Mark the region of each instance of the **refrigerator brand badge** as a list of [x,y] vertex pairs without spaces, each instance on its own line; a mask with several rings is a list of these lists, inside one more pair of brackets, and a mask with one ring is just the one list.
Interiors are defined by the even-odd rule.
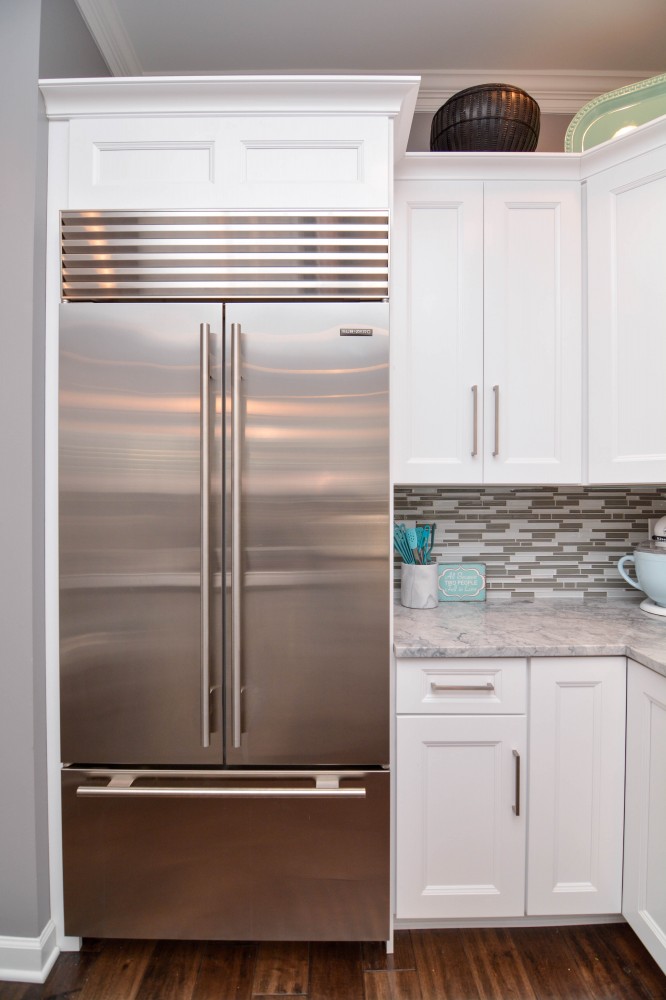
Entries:
[[372,336],[373,332],[372,328],[361,328],[349,327],[347,328],[340,328],[340,336]]

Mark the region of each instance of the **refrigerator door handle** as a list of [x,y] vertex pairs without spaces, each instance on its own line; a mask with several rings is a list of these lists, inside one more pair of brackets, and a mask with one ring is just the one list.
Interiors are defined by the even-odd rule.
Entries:
[[231,472],[231,534],[231,710],[232,745],[235,750],[241,747],[241,701],[242,667],[241,661],[242,595],[241,560],[242,556],[241,533],[241,481],[242,477],[241,456],[241,324],[231,323]]
[[201,534],[200,545],[200,582],[201,604],[200,643],[201,697],[201,747],[210,748],[210,544],[209,530],[210,520],[210,325],[203,322],[200,326],[200,527]]

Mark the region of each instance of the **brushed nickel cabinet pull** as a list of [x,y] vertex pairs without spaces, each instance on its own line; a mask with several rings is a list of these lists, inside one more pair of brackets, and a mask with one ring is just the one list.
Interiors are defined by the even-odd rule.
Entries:
[[495,688],[492,682],[476,685],[472,684],[466,685],[456,685],[438,684],[432,680],[431,685],[431,690],[435,692],[451,691],[456,692],[493,692]]
[[520,755],[518,751],[514,749],[513,754],[515,762],[515,803],[513,807],[513,811],[518,818],[520,815]]
[[478,385],[473,385],[471,389],[473,397],[473,448],[471,453],[471,457],[476,457],[478,453]]
[[494,401],[494,450],[492,453],[493,457],[497,457],[499,454],[499,385],[493,385]]

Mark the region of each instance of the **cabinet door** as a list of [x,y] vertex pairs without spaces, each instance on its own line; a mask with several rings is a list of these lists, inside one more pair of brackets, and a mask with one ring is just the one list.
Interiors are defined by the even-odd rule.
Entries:
[[665,482],[666,478],[666,393],[663,386],[666,367],[666,283],[663,278],[666,255],[666,156],[663,149],[642,155],[590,178],[587,183],[589,343],[589,480],[593,483]]
[[69,207],[83,209],[163,209],[171,208],[252,209],[386,208],[389,202],[389,168],[391,125],[387,117],[331,115],[230,116],[201,117],[77,118],[70,123],[69,174]]
[[485,184],[485,313],[484,317],[485,383],[485,481],[501,483],[568,483],[581,481],[581,404],[580,187],[578,182],[513,182]]
[[481,182],[404,181],[396,184],[393,243],[392,328],[392,432],[394,481],[403,483],[454,482],[478,483],[482,481],[483,275],[483,186]]
[[526,744],[526,716],[399,716],[397,720],[397,862],[396,913],[398,918],[448,918],[516,916],[524,914],[524,869],[525,823],[522,801],[524,780],[520,768]]
[[621,907],[624,782],[625,659],[621,657],[576,657],[572,658],[533,658],[531,662],[529,815],[527,910],[528,915],[618,913]]
[[666,972],[666,678],[630,660],[628,671],[626,811],[623,902],[622,914],[662,969]]

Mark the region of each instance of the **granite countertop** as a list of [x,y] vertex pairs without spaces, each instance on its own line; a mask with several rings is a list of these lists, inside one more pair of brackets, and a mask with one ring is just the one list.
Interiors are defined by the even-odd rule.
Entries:
[[443,603],[433,610],[407,609],[396,601],[394,617],[394,649],[397,657],[434,657],[627,655],[666,677],[666,617],[651,616],[639,609],[638,602],[624,601],[591,603],[560,600],[539,599],[535,600],[490,600],[483,603]]

